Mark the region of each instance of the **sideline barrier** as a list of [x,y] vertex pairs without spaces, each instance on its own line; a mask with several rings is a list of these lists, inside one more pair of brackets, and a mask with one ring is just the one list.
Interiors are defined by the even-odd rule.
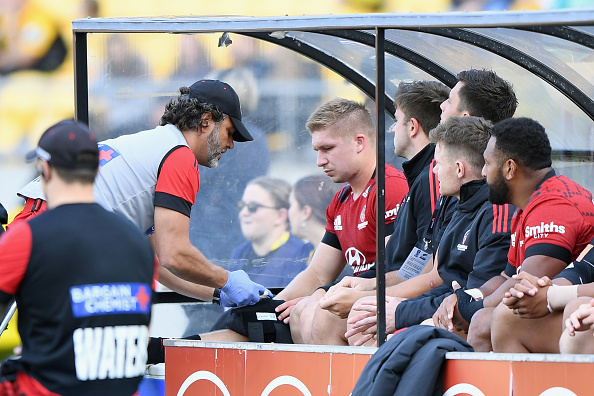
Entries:
[[[349,396],[361,372],[376,348],[218,342],[211,342],[173,339],[163,341],[166,348],[165,381],[165,396],[211,395],[238,396],[313,396],[326,395]],[[508,354],[450,352],[446,356],[443,384],[444,396],[496,396],[509,395],[518,396],[588,396],[592,394],[591,379],[594,374],[594,355]]]

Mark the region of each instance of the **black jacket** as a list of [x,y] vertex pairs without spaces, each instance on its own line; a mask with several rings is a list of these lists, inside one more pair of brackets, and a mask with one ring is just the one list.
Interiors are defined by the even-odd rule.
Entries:
[[436,204],[439,196],[439,186],[437,176],[433,172],[435,144],[429,144],[411,159],[401,164],[409,186],[409,191],[400,207],[394,226],[394,231],[386,247],[386,272],[398,270],[402,265],[417,242],[422,242],[424,233],[431,220],[433,208]]
[[3,206],[4,205],[0,204],[0,234],[1,234],[5,231],[4,226],[8,221],[8,214],[6,210]]
[[445,358],[445,354],[450,351],[473,352],[472,347],[461,338],[445,330],[429,326],[414,326],[395,335],[377,350],[366,365],[352,392],[352,396],[374,396],[397,395],[402,396],[413,395],[417,396],[430,395],[442,396],[442,364]]
[[453,215],[439,242],[438,255],[438,270],[444,284],[437,288],[410,300],[403,301],[396,309],[396,327],[400,328],[417,324],[432,316],[443,300],[452,291],[451,284],[454,279],[464,288],[476,288],[503,271],[507,263],[507,255],[510,244],[510,225],[514,207],[509,205],[493,205],[488,200],[488,186],[483,179],[469,182],[463,185],[460,192],[460,200]]

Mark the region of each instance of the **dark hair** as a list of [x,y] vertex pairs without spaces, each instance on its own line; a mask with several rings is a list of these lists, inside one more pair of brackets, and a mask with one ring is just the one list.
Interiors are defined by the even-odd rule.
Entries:
[[404,122],[408,122],[411,118],[415,118],[420,124],[426,134],[440,123],[441,108],[440,107],[441,103],[448,99],[450,89],[442,83],[434,81],[415,81],[413,82],[401,82],[398,87],[394,100],[394,105],[404,113],[406,118]]
[[98,167],[92,168],[87,167],[77,168],[68,168],[57,166],[52,166],[52,167],[63,181],[67,183],[72,183],[76,182],[86,184],[93,184],[95,180],[96,176],[98,172]]
[[326,210],[335,195],[341,188],[341,184],[334,183],[330,177],[323,175],[310,175],[302,178],[295,183],[293,187],[293,195],[300,206],[310,206],[312,210],[312,214],[316,220],[322,223],[326,223]]
[[196,130],[200,124],[203,115],[210,112],[212,115],[214,122],[221,122],[227,116],[211,104],[206,103],[194,98],[190,98],[190,88],[186,87],[181,87],[179,96],[170,100],[167,104],[163,115],[160,121],[160,125],[173,124],[181,131],[188,130]]
[[495,138],[495,148],[500,151],[503,160],[510,158],[522,166],[534,170],[538,170],[551,167],[552,163],[550,142],[543,126],[535,120],[524,117],[503,120],[495,124],[490,135]]
[[457,76],[458,80],[463,83],[459,93],[460,100],[458,111],[467,111],[473,116],[481,117],[495,123],[505,119],[513,117],[518,104],[517,99],[511,84],[505,80],[501,78],[493,71],[484,69],[471,69],[469,70],[460,72]]
[[479,117],[468,116],[464,117],[451,116],[431,131],[429,136],[433,142],[444,144],[452,154],[463,156],[467,160],[468,160],[474,171],[480,173],[484,165],[484,159],[483,155],[490,137],[490,133],[493,126],[491,122]]

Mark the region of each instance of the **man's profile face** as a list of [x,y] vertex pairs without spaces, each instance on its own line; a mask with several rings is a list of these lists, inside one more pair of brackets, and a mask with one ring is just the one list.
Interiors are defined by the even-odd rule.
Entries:
[[410,140],[408,137],[408,126],[411,120],[405,121],[407,117],[398,107],[395,113],[395,118],[396,122],[392,126],[389,132],[394,133],[394,151],[395,155],[409,159],[406,156],[407,151],[410,144]]
[[228,149],[233,149],[234,145],[233,140],[233,136],[235,129],[230,118],[226,117],[220,124],[213,123],[213,129],[207,139],[207,147],[208,167],[213,168],[217,167],[222,154]]
[[323,169],[324,173],[332,179],[334,183],[341,183],[348,182],[356,171],[356,164],[357,144],[355,138],[341,136],[333,130],[332,126],[327,128],[318,130],[312,133],[312,147],[317,153],[317,166]]
[[465,111],[460,111],[460,101],[461,101],[459,93],[464,84],[463,82],[458,82],[451,90],[448,97],[440,106],[442,112],[440,117],[441,123],[451,116],[463,116]]
[[457,168],[454,160],[447,146],[440,142],[437,142],[435,149],[434,158],[436,162],[433,172],[438,175],[439,183],[439,191],[442,196],[458,196],[460,189],[460,182],[457,175]]
[[482,173],[487,180],[487,184],[489,188],[488,198],[491,203],[499,205],[509,203],[509,194],[510,190],[506,180],[503,174],[501,161],[498,158],[497,153],[499,152],[495,146],[496,141],[494,137],[491,137],[484,153],[485,164]]

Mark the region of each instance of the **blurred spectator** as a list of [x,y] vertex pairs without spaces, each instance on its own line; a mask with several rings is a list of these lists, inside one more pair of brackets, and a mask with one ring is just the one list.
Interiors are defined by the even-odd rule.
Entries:
[[243,194],[242,200],[238,203],[239,217],[242,232],[247,241],[236,247],[232,252],[228,267],[230,269],[242,269],[249,275],[252,280],[268,287],[284,287],[300,272],[304,270],[314,249],[313,245],[300,239],[289,232],[289,221],[288,216],[290,185],[284,180],[262,176],[249,182]]
[[59,27],[57,22],[36,0],[1,0],[0,5],[0,74],[6,74],[22,70],[35,70],[47,72],[57,69],[63,62],[67,53],[67,48],[64,41],[60,35]]
[[80,4],[79,3],[78,13],[80,16],[85,18],[88,17],[98,17],[99,15],[99,2],[96,0],[82,0]]
[[193,244],[208,258],[219,265],[224,266],[229,257],[229,247],[238,246],[244,239],[241,232],[236,214],[236,203],[240,200],[248,181],[260,176],[267,174],[270,164],[270,156],[263,131],[253,122],[254,112],[259,103],[258,91],[256,81],[248,69],[236,68],[222,71],[212,76],[233,86],[241,100],[242,108],[242,121],[254,139],[252,142],[236,143],[234,149],[227,152],[216,169],[200,167],[200,190],[196,197],[196,202],[200,202],[192,208],[190,227],[190,237]]
[[289,200],[290,205],[288,213],[291,230],[292,234],[302,239],[311,243],[317,248],[325,232],[326,220],[326,209],[334,196],[340,189],[344,185],[333,183],[329,176],[321,175],[311,175],[302,178],[296,182],[290,195]]
[[189,78],[194,79],[206,77],[211,71],[210,59],[203,45],[199,40],[197,35],[181,35],[179,42],[179,50],[176,60],[175,68],[171,77],[175,79],[186,80]]

